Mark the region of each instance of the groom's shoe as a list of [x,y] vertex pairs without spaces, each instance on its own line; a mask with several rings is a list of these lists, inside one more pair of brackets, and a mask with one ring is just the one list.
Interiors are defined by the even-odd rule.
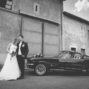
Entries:
[[20,78],[17,78],[18,81]]
[[21,77],[17,78],[17,80],[22,79],[24,79],[24,76],[19,76]]
[[22,78],[20,77],[18,78],[16,79],[18,80]]
[[7,81],[17,81],[13,79],[9,80]]

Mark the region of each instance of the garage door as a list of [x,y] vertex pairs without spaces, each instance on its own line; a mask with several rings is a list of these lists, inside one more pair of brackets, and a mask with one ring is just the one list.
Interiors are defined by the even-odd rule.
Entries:
[[60,48],[59,43],[59,34],[58,25],[53,24],[49,23],[44,23],[44,55],[47,56],[53,56],[57,55],[59,51],[59,46]]
[[29,56],[32,55],[39,53],[41,53],[41,49],[42,39],[42,28],[41,30],[42,27],[42,23],[40,21],[33,19],[24,18],[23,21],[23,27],[22,31],[23,29],[22,33],[24,36],[26,42],[28,42],[29,50]]

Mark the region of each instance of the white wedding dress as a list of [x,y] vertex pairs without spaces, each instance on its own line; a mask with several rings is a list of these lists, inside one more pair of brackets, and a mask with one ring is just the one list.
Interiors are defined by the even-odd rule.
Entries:
[[20,72],[19,66],[17,60],[16,56],[13,56],[12,58],[11,54],[12,52],[16,52],[17,46],[16,46],[12,43],[11,42],[9,49],[5,62],[2,69],[0,73],[0,80],[17,80],[17,78],[19,78],[21,73]]

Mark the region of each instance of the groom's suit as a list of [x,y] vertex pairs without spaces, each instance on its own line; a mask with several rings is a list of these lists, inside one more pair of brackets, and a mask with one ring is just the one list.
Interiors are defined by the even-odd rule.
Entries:
[[28,50],[28,44],[26,42],[22,41],[20,41],[17,45],[17,58],[20,70],[21,70],[21,74],[20,78],[23,78],[24,76],[24,71],[25,59],[27,58]]

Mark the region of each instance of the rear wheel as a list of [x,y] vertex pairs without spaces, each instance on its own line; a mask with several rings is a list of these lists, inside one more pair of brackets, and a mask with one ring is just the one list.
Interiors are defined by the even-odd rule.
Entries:
[[37,64],[35,68],[35,73],[40,76],[45,75],[47,71],[47,69],[45,65],[46,64]]

